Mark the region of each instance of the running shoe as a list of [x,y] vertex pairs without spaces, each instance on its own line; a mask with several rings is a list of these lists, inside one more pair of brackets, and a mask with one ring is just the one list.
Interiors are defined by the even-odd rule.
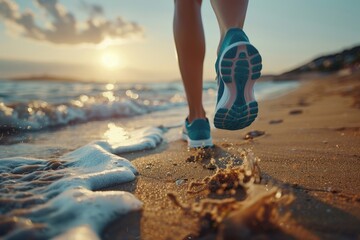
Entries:
[[207,118],[205,119],[196,119],[190,123],[189,123],[188,119],[186,119],[184,125],[182,135],[183,139],[188,142],[188,146],[192,148],[203,147],[209,147],[213,146],[212,140],[210,132],[210,125],[208,120]]
[[235,28],[232,28],[227,32],[221,45],[217,61],[216,60],[215,69],[217,74],[218,88],[218,92],[217,101],[214,118],[214,123],[215,127],[220,129],[235,130],[243,129],[251,124],[257,116],[258,110],[258,104],[254,96],[254,83],[261,76],[262,63],[262,59],[258,51],[250,42],[243,30]]

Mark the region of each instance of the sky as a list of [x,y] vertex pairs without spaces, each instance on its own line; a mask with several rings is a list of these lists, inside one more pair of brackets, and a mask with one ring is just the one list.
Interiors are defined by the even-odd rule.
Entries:
[[[100,1],[90,0],[0,0],[0,78],[31,75],[47,74],[87,80],[136,82],[159,81],[172,81],[180,79],[173,38],[172,27],[174,4],[172,0],[104,0]],[[251,0],[249,4],[244,29],[253,45],[257,47],[263,58],[263,74],[278,74],[298,66],[318,56],[342,50],[360,44],[360,33],[358,25],[360,24],[360,0],[318,0],[314,1],[282,0]],[[215,80],[214,64],[219,37],[218,25],[209,0],[203,0],[202,13],[206,42],[206,54],[204,66],[204,80]]]

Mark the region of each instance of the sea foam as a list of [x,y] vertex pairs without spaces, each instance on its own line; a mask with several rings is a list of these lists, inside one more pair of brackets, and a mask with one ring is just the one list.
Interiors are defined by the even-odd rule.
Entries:
[[22,239],[26,238],[43,239],[51,238],[64,239],[74,239],[78,238],[91,239],[98,239],[100,231],[110,221],[122,214],[132,211],[141,209],[142,203],[131,193],[120,191],[95,191],[117,184],[133,181],[136,177],[137,171],[130,161],[115,154],[130,151],[154,148],[162,141],[162,130],[158,128],[146,128],[128,132],[122,130],[114,124],[110,124],[103,140],[95,141],[64,155],[57,160],[52,161],[19,157],[0,159],[0,237],[7,239]]
[[153,110],[150,107],[143,105],[132,100],[124,99],[102,99],[91,97],[85,96],[85,95],[63,104],[53,104],[42,101],[34,101],[27,103],[6,104],[0,101],[0,129],[13,128],[27,130],[37,130],[52,127],[66,125],[70,123],[85,122],[93,120],[106,119],[114,117],[129,117],[144,114]]

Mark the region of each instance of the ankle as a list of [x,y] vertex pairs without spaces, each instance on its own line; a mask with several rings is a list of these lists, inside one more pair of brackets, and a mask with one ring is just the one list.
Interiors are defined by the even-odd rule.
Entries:
[[188,116],[188,120],[190,124],[193,120],[198,119],[204,119],[206,118],[206,114],[204,110],[197,112],[190,112]]

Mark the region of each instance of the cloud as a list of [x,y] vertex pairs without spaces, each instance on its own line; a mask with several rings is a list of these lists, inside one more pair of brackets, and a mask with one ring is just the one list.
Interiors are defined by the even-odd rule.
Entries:
[[82,8],[83,9],[89,12],[90,17],[101,16],[105,13],[104,12],[103,8],[99,5],[93,4],[89,4],[84,1],[81,1],[80,4]]
[[118,17],[114,20],[109,20],[105,19],[103,7],[82,2],[82,7],[89,15],[88,19],[84,22],[79,22],[74,15],[56,0],[35,0],[39,9],[41,9],[49,20],[42,26],[38,25],[35,18],[35,14],[31,11],[20,12],[18,6],[10,0],[0,0],[0,17],[10,28],[15,26],[20,29],[23,36],[34,40],[50,42],[56,44],[66,44],[70,45],[81,44],[98,44],[111,41],[112,42],[120,41],[134,36],[143,36],[143,30],[141,26],[135,22],[126,21],[122,17]]

